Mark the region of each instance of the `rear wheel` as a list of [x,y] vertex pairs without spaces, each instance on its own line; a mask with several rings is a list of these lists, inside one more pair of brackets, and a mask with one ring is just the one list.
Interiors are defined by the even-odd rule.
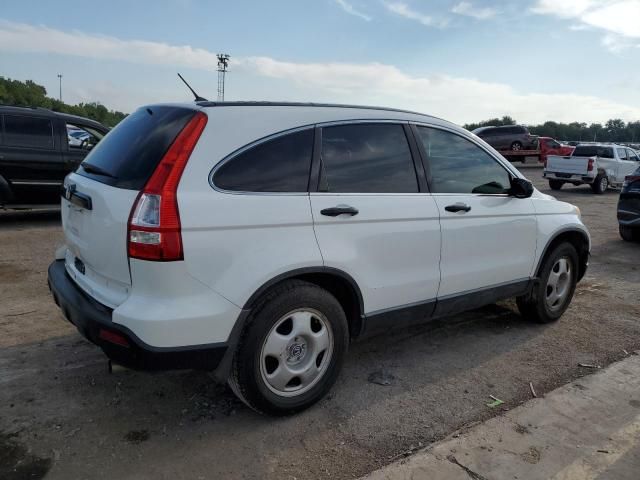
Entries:
[[575,248],[570,243],[561,243],[550,252],[546,257],[541,268],[538,281],[529,294],[519,297],[516,300],[520,312],[526,319],[540,323],[548,323],[559,319],[568,307],[574,294],[577,281],[578,256]]
[[607,189],[609,185],[606,175],[599,174],[591,185],[593,192],[597,194],[603,194]]
[[517,141],[516,141],[512,143],[510,147],[512,151],[518,151],[522,150],[523,146],[521,142]]
[[565,182],[558,180],[553,179],[555,180],[549,180],[549,185],[552,190],[560,190]]
[[321,399],[328,391],[336,380],[348,348],[349,337],[346,316],[339,302],[327,291],[311,283],[295,280],[283,283],[261,299],[250,317],[235,355],[229,384],[238,397],[254,410],[274,415],[284,415],[303,410]]
[[630,242],[640,240],[640,229],[635,229],[631,227],[627,226],[619,225],[619,232],[622,239]]

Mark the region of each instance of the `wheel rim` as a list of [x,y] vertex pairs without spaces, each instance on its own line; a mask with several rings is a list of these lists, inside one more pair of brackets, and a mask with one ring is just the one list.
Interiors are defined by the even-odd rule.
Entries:
[[516,151],[521,150],[522,146],[518,143],[514,143],[513,145],[512,143],[512,150]]
[[554,311],[562,308],[569,294],[571,288],[572,276],[571,261],[566,257],[560,257],[555,263],[549,274],[545,292],[546,296],[546,303],[549,309]]
[[327,318],[317,310],[305,308],[292,311],[283,316],[276,322],[263,342],[260,354],[260,371],[263,382],[274,393],[280,396],[291,397],[301,395],[313,387],[323,377],[327,370],[331,360],[334,345],[333,334]]
[[601,180],[601,190],[605,191],[607,189],[608,185],[608,179],[605,177],[604,176]]

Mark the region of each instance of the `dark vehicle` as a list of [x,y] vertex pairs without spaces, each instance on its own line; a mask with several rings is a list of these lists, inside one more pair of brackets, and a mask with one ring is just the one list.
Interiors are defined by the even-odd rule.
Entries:
[[640,166],[633,174],[626,177],[620,195],[617,208],[617,216],[619,224],[619,231],[622,238],[626,241],[640,240]]
[[497,150],[533,150],[537,148],[537,136],[530,134],[527,127],[520,125],[511,125],[509,126],[500,126],[496,127],[492,126],[483,127],[476,129],[472,132],[481,138]]
[[[0,208],[27,208],[37,205],[60,204],[60,189],[66,175],[77,168],[90,150],[108,133],[109,129],[96,121],[76,116],[54,112],[46,109],[0,105]],[[70,132],[83,132],[79,139],[70,136]]]

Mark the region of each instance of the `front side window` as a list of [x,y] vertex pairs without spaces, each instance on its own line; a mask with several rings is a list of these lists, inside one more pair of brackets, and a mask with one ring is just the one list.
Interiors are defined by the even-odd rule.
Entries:
[[213,182],[220,189],[232,191],[255,192],[307,192],[313,145],[314,133],[313,128],[276,137],[258,144],[242,152],[225,163],[215,172]]
[[68,145],[70,149],[83,149],[90,150],[102,139],[104,135],[103,133],[89,127],[75,125],[68,123],[66,125]]
[[620,160],[627,160],[627,156],[626,149],[622,148],[617,148],[617,150],[618,156]]
[[430,188],[433,193],[492,194],[502,194],[507,193],[510,187],[510,173],[486,152],[470,141],[458,135],[438,129],[426,127],[417,127],[419,140],[423,145],[430,171]]
[[323,128],[321,157],[322,161],[322,173],[320,191],[343,193],[415,193],[419,191],[415,169],[408,142],[402,124],[366,124],[362,123]]
[[45,149],[53,149],[54,143],[52,123],[50,119],[15,115],[4,115],[4,136],[5,144],[9,146],[38,148]]

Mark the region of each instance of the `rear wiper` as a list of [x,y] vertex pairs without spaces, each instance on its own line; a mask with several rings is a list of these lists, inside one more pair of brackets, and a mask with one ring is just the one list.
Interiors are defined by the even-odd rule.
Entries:
[[103,169],[102,168],[92,164],[90,163],[85,162],[81,163],[82,168],[88,173],[91,173],[112,178],[117,178],[116,176],[109,172]]

